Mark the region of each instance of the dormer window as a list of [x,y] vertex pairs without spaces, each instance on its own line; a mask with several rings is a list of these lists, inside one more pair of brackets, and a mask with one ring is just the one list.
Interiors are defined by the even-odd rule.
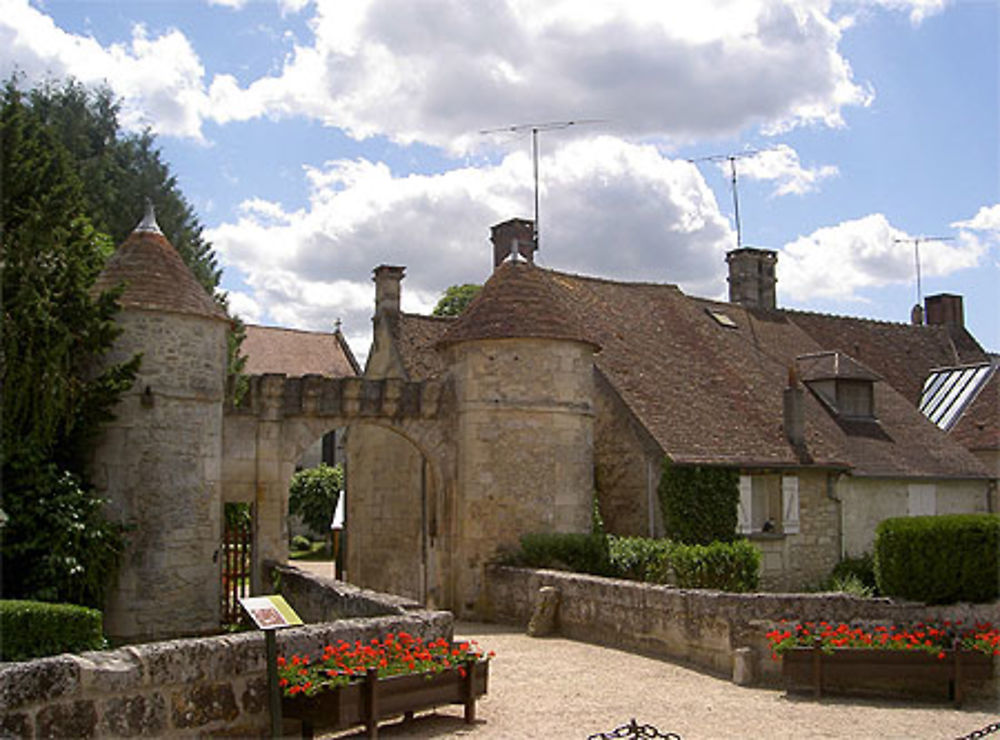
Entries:
[[802,379],[810,390],[837,416],[846,419],[875,419],[874,394],[874,381],[881,379],[876,374],[848,355],[838,352],[825,352],[800,356],[796,360]]

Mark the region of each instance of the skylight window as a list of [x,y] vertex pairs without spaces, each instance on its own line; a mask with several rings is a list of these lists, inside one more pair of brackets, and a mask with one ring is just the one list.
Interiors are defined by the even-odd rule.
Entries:
[[706,308],[705,311],[711,317],[720,325],[726,328],[737,329],[738,327],[735,321],[730,318],[727,314],[714,310]]

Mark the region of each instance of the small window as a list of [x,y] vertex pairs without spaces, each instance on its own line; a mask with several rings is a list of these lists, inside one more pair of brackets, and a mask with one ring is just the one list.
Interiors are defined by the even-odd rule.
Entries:
[[739,326],[726,314],[721,312],[706,308],[705,311],[710,316],[720,325],[726,328],[736,329]]
[[757,474],[757,475],[740,475],[740,499],[738,509],[738,530],[744,534],[764,533],[769,534],[794,534],[799,532],[799,500],[798,477],[793,475]]

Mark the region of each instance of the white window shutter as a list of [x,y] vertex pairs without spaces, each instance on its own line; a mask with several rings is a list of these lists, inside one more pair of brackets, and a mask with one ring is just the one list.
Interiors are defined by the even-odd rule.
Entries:
[[781,484],[782,496],[782,520],[784,534],[796,534],[800,532],[799,509],[799,480],[797,476],[782,476]]
[[908,516],[930,516],[936,514],[936,486],[933,484],[910,484],[908,487]]
[[742,534],[748,534],[752,532],[752,478],[748,475],[741,475],[739,479],[739,494],[737,531]]

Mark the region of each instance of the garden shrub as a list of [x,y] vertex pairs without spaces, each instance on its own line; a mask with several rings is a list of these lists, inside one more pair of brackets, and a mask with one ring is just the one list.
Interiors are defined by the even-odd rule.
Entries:
[[[677,587],[715,589],[732,592],[747,592],[756,590],[759,584],[760,552],[747,540],[742,539],[732,542],[716,542],[706,545],[675,545],[671,551],[668,564],[673,576],[672,581]],[[665,574],[661,573],[658,579],[665,580]]]
[[102,632],[102,615],[100,611],[76,605],[17,600],[0,600],[0,661],[18,661],[70,652],[104,649],[107,645]]
[[310,539],[303,535],[295,535],[291,540],[291,549],[297,551],[303,551],[311,549],[312,543]]
[[882,521],[876,529],[874,568],[878,590],[884,595],[933,604],[944,604],[962,601],[983,603],[996,599],[1000,594],[1000,514],[954,514],[950,515],[893,518]]
[[577,533],[531,533],[520,536],[520,550],[515,561],[521,565],[538,568],[547,568],[607,576],[613,575],[607,537],[601,535]]
[[638,537],[622,537],[610,535],[608,540],[611,565],[617,577],[641,581],[657,581],[666,571],[663,563],[669,560],[670,554],[676,545],[669,540]]
[[867,552],[857,557],[845,557],[832,570],[830,581],[834,582],[847,583],[853,580],[870,589],[873,594],[876,590],[876,584],[874,568],[874,559],[872,554]]
[[328,535],[340,492],[343,486],[343,473],[341,465],[331,466],[322,463],[318,466],[302,470],[294,474],[290,483],[289,496],[289,513],[301,516],[302,520],[317,536],[324,537]]
[[728,542],[736,539],[737,511],[739,496],[739,472],[732,469],[700,466],[676,467],[665,457],[658,489],[667,538],[680,543],[705,545],[718,541]]

